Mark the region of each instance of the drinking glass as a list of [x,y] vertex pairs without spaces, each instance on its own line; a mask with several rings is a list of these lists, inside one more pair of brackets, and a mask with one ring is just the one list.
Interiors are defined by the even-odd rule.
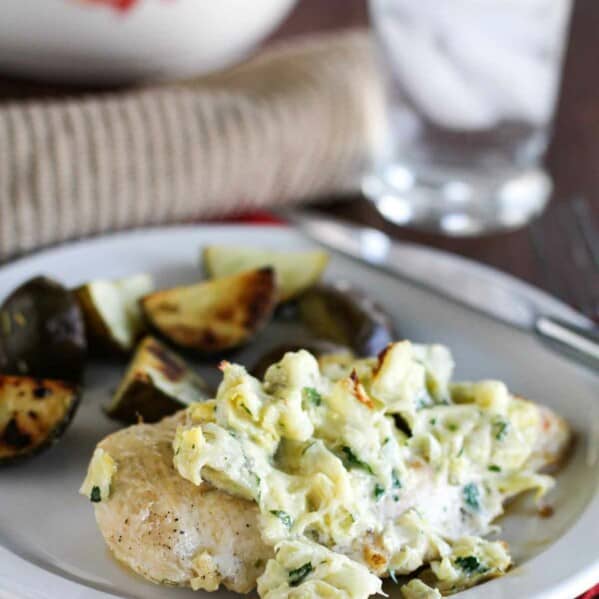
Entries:
[[451,235],[473,235],[503,228],[513,228],[524,224],[543,210],[552,190],[552,181],[541,165],[550,135],[573,0],[370,0],[371,18],[385,82],[387,103],[385,139],[374,156],[372,167],[363,182],[363,192],[372,199],[383,216],[395,223],[439,231]]

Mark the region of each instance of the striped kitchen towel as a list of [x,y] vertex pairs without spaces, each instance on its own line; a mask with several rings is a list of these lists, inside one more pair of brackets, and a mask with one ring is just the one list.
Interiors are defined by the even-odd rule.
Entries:
[[68,99],[0,102],[0,260],[56,242],[118,229],[215,216],[331,196],[355,187],[369,152],[381,135],[382,92],[367,32],[357,30],[299,38],[269,47],[254,58],[230,70],[200,80]]

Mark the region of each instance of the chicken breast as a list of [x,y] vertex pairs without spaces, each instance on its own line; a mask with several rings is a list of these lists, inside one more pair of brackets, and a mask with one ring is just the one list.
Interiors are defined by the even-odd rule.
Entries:
[[[152,425],[140,424],[118,431],[102,441],[98,447],[109,453],[119,466],[112,480],[112,490],[108,499],[95,504],[95,516],[102,535],[115,557],[137,573],[154,582],[214,590],[221,584],[233,591],[244,593],[255,588],[257,579],[274,551],[261,540],[258,524],[259,511],[254,503],[225,493],[206,483],[196,486],[182,477],[174,468],[172,443],[177,425],[184,421],[184,412]],[[542,414],[545,434],[540,438],[531,460],[536,470],[557,462],[566,450],[570,436],[566,423],[547,408],[539,408]],[[411,506],[430,499],[434,486],[432,477],[422,470],[422,484],[414,489],[414,496],[407,496],[391,510],[387,517],[394,518]],[[384,576],[384,568],[377,565],[370,556],[377,557],[384,566],[388,560],[376,550],[376,538],[364,538],[362,548],[354,548],[353,558],[362,553],[362,558],[373,570]]]
[[[223,378],[215,396],[155,425],[136,425],[105,438],[95,450],[80,492],[93,502],[99,527],[113,555],[137,573],[155,582],[214,591],[221,585],[244,594],[259,585],[261,597],[321,597],[323,587],[336,594],[351,576],[374,578],[368,589],[350,594],[353,599],[364,599],[387,575],[431,574],[433,586],[443,591],[463,589],[506,572],[512,562],[505,544],[485,539],[509,498],[533,489],[539,501],[555,485],[554,478],[539,472],[560,463],[572,438],[567,423],[550,410],[512,395],[504,383],[494,380],[451,382],[453,359],[443,346],[421,346],[405,341],[392,344],[378,357],[358,361],[336,373],[324,372],[308,351],[290,352],[266,371],[263,382],[251,377],[242,365],[221,362]],[[340,586],[338,566],[348,570]]]
[[181,414],[154,425],[139,424],[114,433],[98,444],[119,464],[112,481],[112,490],[109,499],[95,504],[95,516],[102,535],[115,557],[137,573],[154,582],[214,590],[221,583],[231,590],[242,593],[249,592],[254,586],[273,550],[261,541],[257,523],[259,512],[255,504],[219,491],[206,483],[196,486],[179,475],[173,466],[172,440]]
[[542,431],[538,438],[532,453],[529,459],[528,466],[536,471],[551,472],[557,471],[561,466],[568,456],[575,439],[569,425],[565,420],[550,409],[541,405],[537,405],[540,414]]

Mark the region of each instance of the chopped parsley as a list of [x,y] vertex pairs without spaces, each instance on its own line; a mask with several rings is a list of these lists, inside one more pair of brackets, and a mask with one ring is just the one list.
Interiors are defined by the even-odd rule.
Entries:
[[435,426],[437,421],[437,419],[435,418],[431,418],[429,422],[431,426]]
[[302,583],[307,576],[313,571],[313,568],[311,562],[307,562],[298,568],[290,571],[288,575],[289,581],[290,586],[295,587]]
[[310,387],[304,387],[302,391],[303,396],[305,400],[309,402],[315,406],[320,406],[322,402],[322,397],[320,393],[314,388]]
[[456,432],[458,429],[459,428],[457,424],[455,423],[448,423],[447,425],[447,429],[452,432]]
[[90,501],[96,503],[100,502],[102,501],[101,496],[101,491],[99,486],[93,486],[91,492],[90,497]]
[[455,564],[459,567],[466,573],[470,575],[477,573],[484,573],[489,569],[481,564],[477,557],[471,555],[463,557],[462,556],[455,558]]
[[416,399],[416,410],[419,411],[421,410],[429,407],[431,403],[429,398],[426,394]]
[[477,485],[473,483],[470,483],[463,487],[462,493],[464,501],[471,509],[476,510],[480,510],[480,491]]
[[381,485],[378,483],[376,483],[374,489],[374,493],[373,493],[376,500],[379,500],[385,493],[385,488]]
[[342,446],[342,452],[344,453],[347,466],[352,467],[359,468],[364,470],[371,474],[375,474],[374,473],[370,465],[363,461],[358,458],[354,453],[351,448],[347,446]]
[[250,471],[250,474],[254,479],[257,495],[258,500],[260,499],[262,490],[261,489],[261,479],[259,475],[252,471]]
[[243,403],[240,404],[240,405],[243,410],[249,415],[252,416],[252,414],[249,408]]
[[392,487],[398,489],[402,487],[401,481],[399,477],[399,475],[395,469],[393,469],[391,474],[392,478]]
[[493,464],[492,464],[488,466],[488,470],[494,472],[501,472],[501,467],[497,465]]
[[278,518],[282,523],[285,526],[289,529],[292,527],[292,520],[290,515],[284,511],[278,510],[271,510],[270,513]]
[[504,420],[499,420],[494,423],[494,433],[495,439],[499,441],[503,441],[507,435],[509,431],[509,422]]

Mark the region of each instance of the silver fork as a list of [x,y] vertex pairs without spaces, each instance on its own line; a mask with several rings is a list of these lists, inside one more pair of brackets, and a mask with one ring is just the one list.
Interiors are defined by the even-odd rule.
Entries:
[[[557,295],[571,304],[595,323],[599,322],[599,241],[595,227],[592,210],[584,199],[577,198],[562,204],[554,204],[541,220],[534,223],[529,229],[531,242],[548,287]],[[541,318],[537,321],[536,330],[544,337],[560,344],[567,351],[572,347],[579,359],[599,371],[599,327],[578,327],[554,318]]]
[[599,236],[595,226],[593,213],[587,201],[582,198],[576,198],[571,201],[552,206],[545,216],[530,227],[530,237],[535,254],[540,265],[547,284],[555,295],[563,298],[596,323],[599,323]]

